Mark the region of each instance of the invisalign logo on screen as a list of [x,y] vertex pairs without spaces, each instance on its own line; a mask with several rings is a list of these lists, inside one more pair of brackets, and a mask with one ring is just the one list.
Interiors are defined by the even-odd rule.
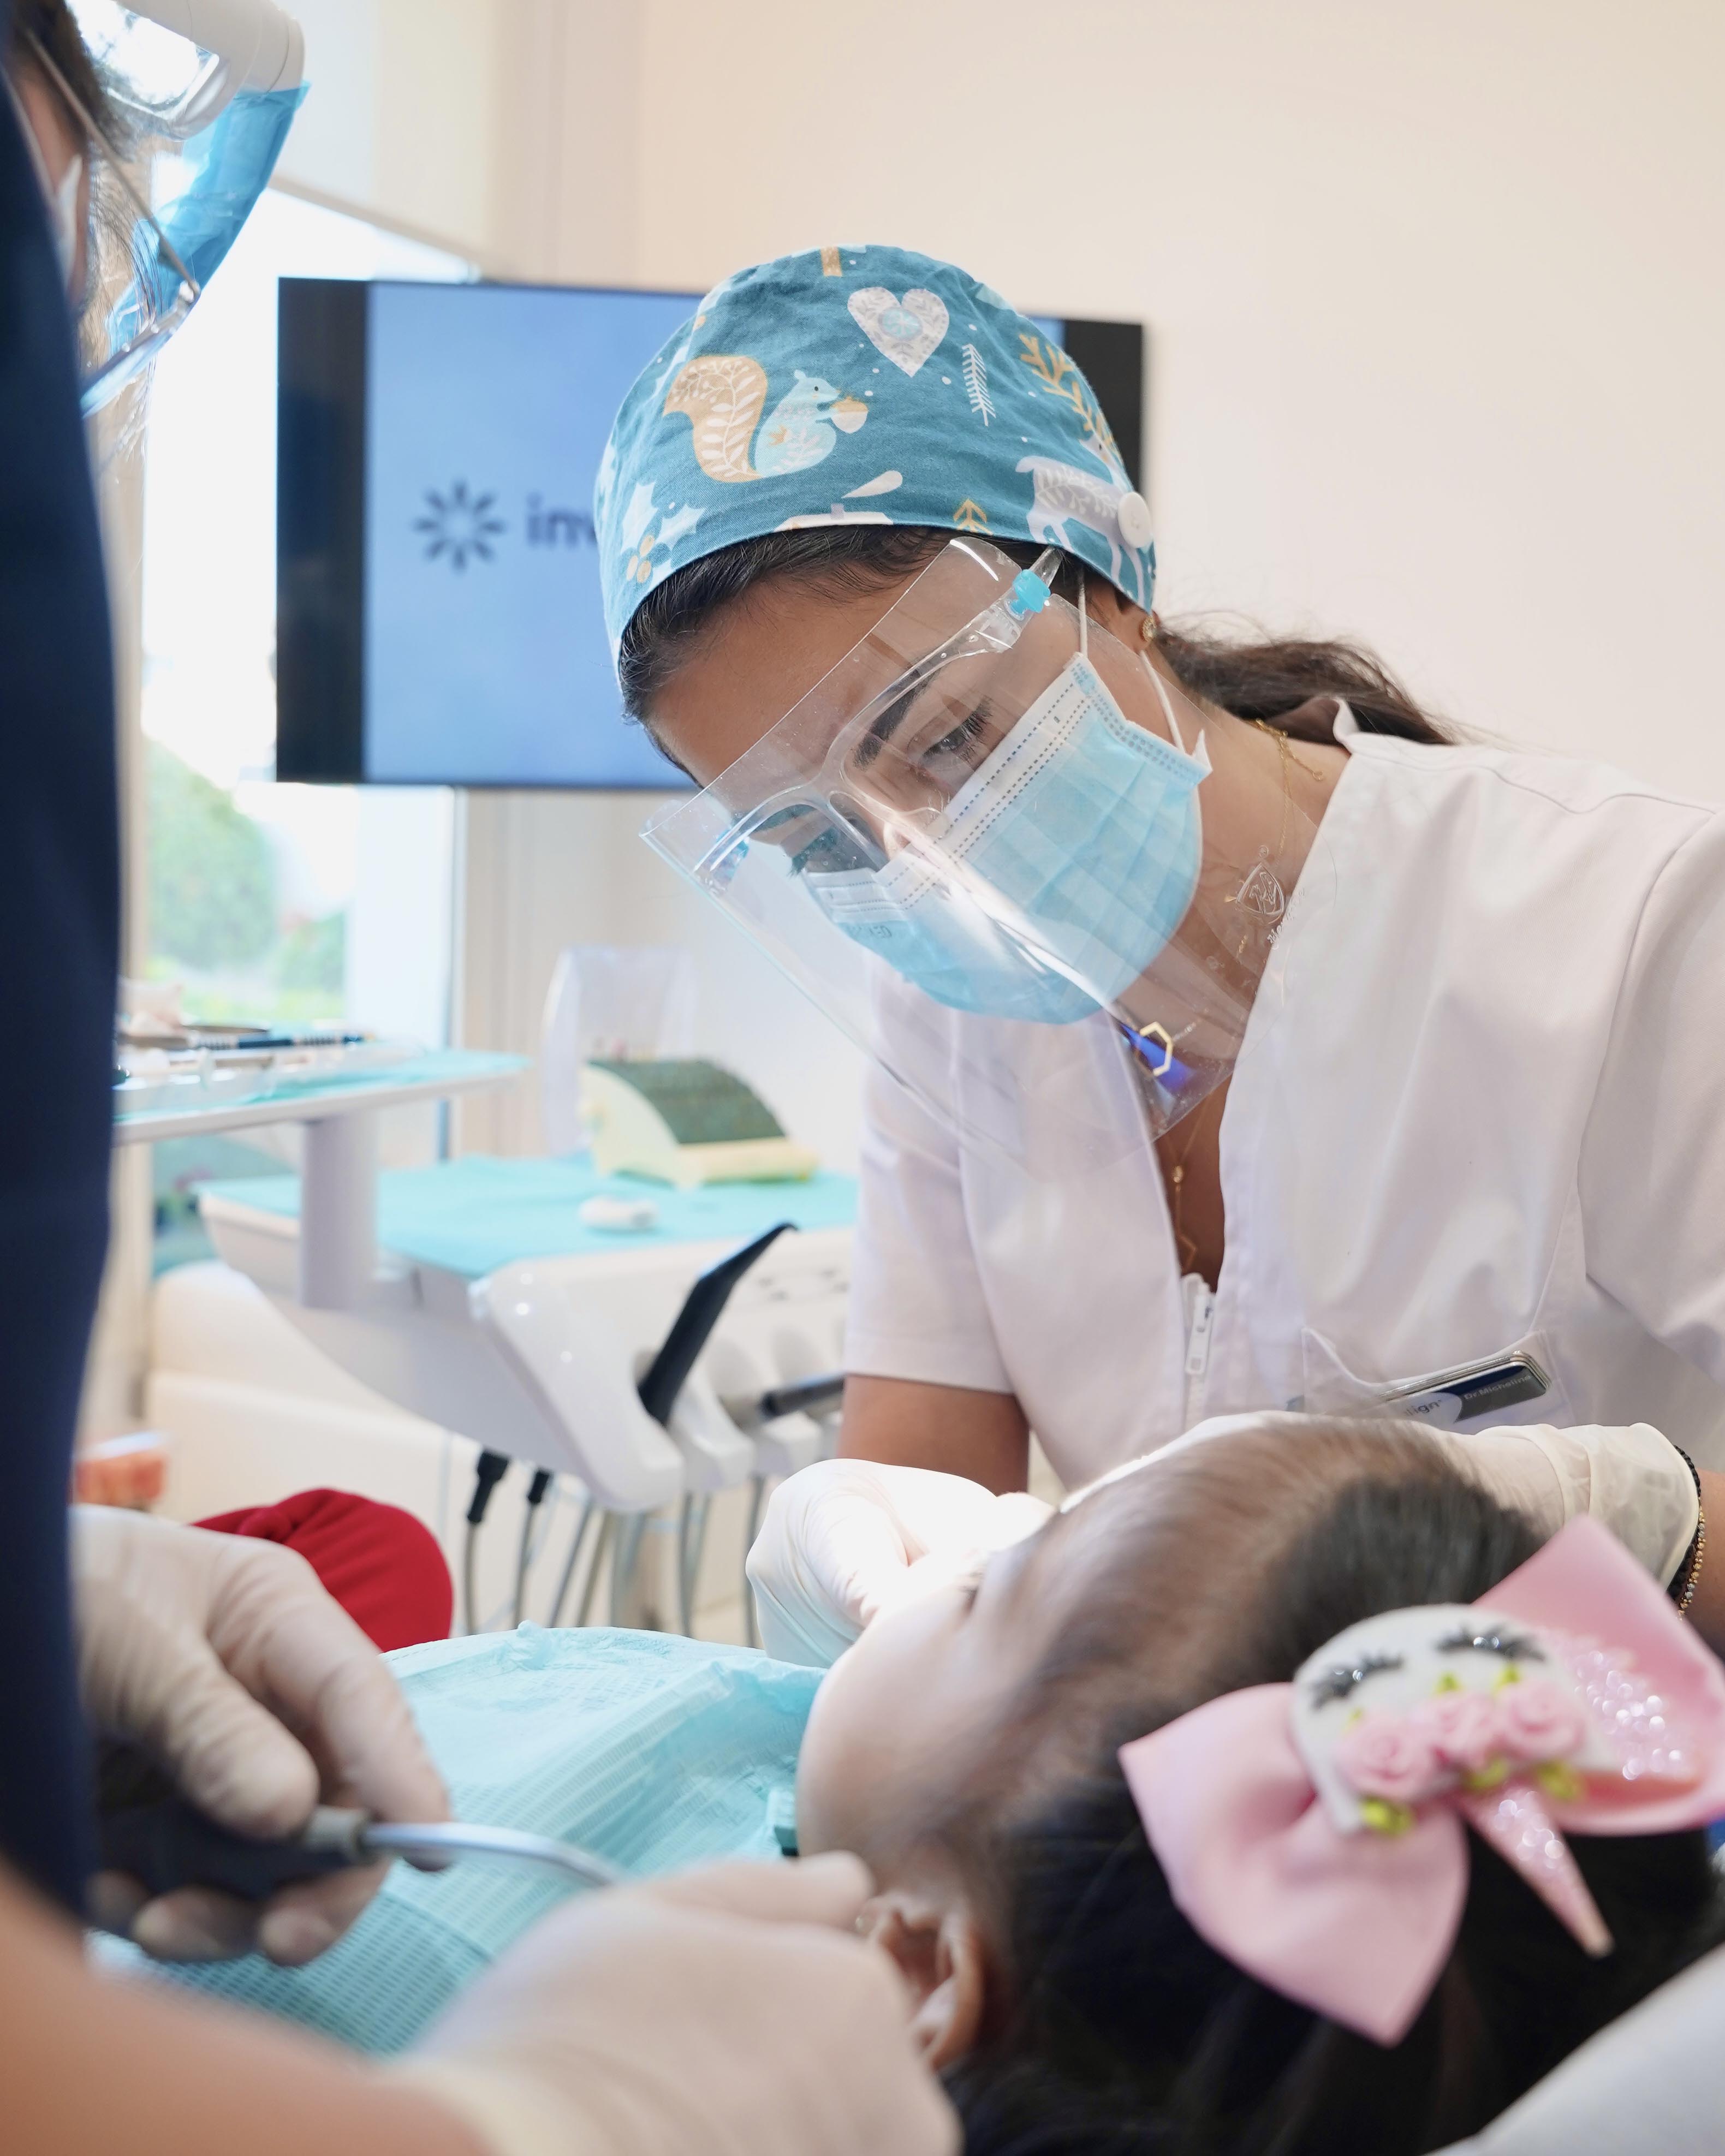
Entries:
[[526,496],[525,531],[528,546],[577,547],[583,544],[597,547],[596,531],[593,517],[588,511],[562,507],[545,507],[542,495],[536,491]]
[[[412,528],[425,539],[424,559],[447,559],[454,569],[464,572],[470,558],[495,561],[494,543],[510,529],[506,522],[493,513],[497,501],[495,490],[472,495],[465,480],[458,480],[444,492],[425,489],[426,513],[415,520]],[[545,506],[542,495],[536,490],[526,496],[523,524],[524,540],[529,547],[572,549],[597,544],[593,518],[585,511]]]
[[470,496],[465,480],[456,480],[445,495],[433,489],[424,490],[429,512],[416,520],[413,529],[426,536],[425,557],[429,561],[447,557],[454,570],[464,572],[470,556],[489,562],[495,558],[491,543],[507,529],[503,521],[492,514],[496,495],[490,491]]

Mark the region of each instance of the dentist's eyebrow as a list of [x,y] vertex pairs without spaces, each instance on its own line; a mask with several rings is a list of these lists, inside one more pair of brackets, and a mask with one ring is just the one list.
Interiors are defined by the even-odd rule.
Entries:
[[875,762],[905,721],[911,708],[933,677],[931,674],[916,680],[891,702],[871,723],[855,751],[854,762],[859,768],[867,768]]
[[[855,767],[865,770],[874,762],[908,718],[916,702],[933,681],[934,670],[909,687],[874,721],[855,752],[853,761]],[[991,708],[989,697],[983,696],[967,711],[955,716],[946,732],[952,732],[987,715]]]

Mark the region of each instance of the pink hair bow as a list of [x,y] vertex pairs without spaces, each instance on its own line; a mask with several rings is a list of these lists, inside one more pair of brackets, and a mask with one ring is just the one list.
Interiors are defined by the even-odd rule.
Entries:
[[1656,1834],[1694,1828],[1725,1815],[1725,1670],[1625,1550],[1595,1521],[1574,1520],[1481,1603],[1391,1611],[1348,1629],[1305,1663],[1292,1682],[1225,1694],[1120,1751],[1127,1782],[1175,1901],[1200,1935],[1239,1967],[1290,1998],[1386,2046],[1399,2043],[1424,2007],[1450,1953],[1468,1891],[1467,1823],[1521,1872],[1590,1953],[1610,1952],[1612,1941],[1564,1839],[1566,1829],[1591,1835]]

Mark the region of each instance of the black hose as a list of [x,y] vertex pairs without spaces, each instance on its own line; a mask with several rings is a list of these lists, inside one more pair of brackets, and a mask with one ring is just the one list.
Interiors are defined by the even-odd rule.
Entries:
[[839,1371],[797,1381],[768,1389],[758,1398],[757,1414],[762,1422],[797,1412],[819,1416],[841,1403],[845,1384],[845,1373]]
[[645,1411],[663,1427],[668,1427],[679,1394],[724,1310],[734,1288],[780,1235],[791,1230],[793,1224],[783,1221],[705,1272],[695,1281],[662,1344],[638,1384],[638,1394]]
[[535,1471],[526,1501],[517,1560],[513,1609],[513,1624],[518,1628],[523,1620],[527,1576],[532,1556],[532,1535],[538,1510],[554,1478],[551,1471],[541,1468]]
[[511,1465],[508,1456],[482,1450],[476,1463],[474,1490],[466,1514],[466,1528],[463,1553],[463,1592],[465,1629],[470,1635],[477,1629],[475,1573],[477,1538],[494,1491]]

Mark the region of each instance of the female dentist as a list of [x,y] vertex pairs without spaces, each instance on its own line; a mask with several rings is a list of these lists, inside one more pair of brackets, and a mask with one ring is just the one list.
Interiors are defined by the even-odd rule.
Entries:
[[[746,270],[718,286],[634,384],[617,419],[595,494],[605,602],[626,704],[701,790],[649,825],[649,842],[745,927],[870,1051],[842,1453],[1008,1491],[1024,1487],[1030,1429],[1066,1483],[1081,1483],[1214,1417],[1253,1410],[1413,1413],[1486,1444],[1501,1486],[1555,1523],[1576,1508],[1605,1512],[1681,1594],[1695,1590],[1707,1472],[1725,1456],[1725,826],[1713,809],[1608,768],[1459,740],[1422,712],[1375,660],[1348,644],[1174,631],[1154,614],[1152,525],[1084,376],[1034,324],[957,268],[893,249],[828,247]],[[929,1539],[903,1508],[904,1481],[839,1466],[817,1517],[800,1496],[776,1506],[752,1566],[773,1645],[824,1660]]]

